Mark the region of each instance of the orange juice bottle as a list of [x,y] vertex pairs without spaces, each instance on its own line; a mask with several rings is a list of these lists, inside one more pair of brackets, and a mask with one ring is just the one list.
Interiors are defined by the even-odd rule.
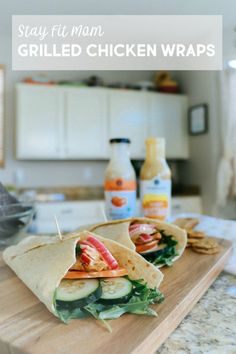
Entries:
[[112,151],[111,158],[105,172],[105,180],[104,184],[106,208],[106,212],[108,219],[119,219],[128,218],[134,216],[136,211],[136,179],[135,172],[130,160],[129,155],[129,151],[128,147],[130,143],[130,140],[126,138],[115,138],[110,140]]
[[142,212],[143,216],[151,218],[155,218],[163,221],[167,220],[170,216],[171,196],[171,172],[165,158],[165,138],[151,138],[151,137],[146,140],[146,158],[142,166],[140,174],[140,195],[142,207]]

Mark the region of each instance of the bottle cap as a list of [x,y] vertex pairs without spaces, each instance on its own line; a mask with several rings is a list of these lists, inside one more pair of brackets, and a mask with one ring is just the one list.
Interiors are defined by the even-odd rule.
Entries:
[[126,138],[113,138],[109,140],[110,144],[117,143],[125,143],[129,144],[131,143],[130,139]]

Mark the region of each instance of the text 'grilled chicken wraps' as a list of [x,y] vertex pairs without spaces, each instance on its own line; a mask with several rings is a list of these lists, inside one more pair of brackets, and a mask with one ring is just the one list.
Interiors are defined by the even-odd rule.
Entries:
[[124,312],[140,314],[156,315],[155,311],[148,305],[163,301],[163,295],[157,290],[163,278],[162,273],[136,253],[114,241],[97,236],[87,231],[67,235],[61,239],[57,237],[47,236],[30,236],[19,243],[6,249],[3,254],[3,259],[26,285],[53,314],[66,322],[73,318],[82,318],[88,316],[92,316],[100,320],[119,318]]
[[174,225],[148,218],[132,218],[128,219],[125,219],[108,222],[91,226],[90,230],[95,233],[103,237],[109,238],[118,242],[135,251],[141,255],[151,263],[158,267],[165,265],[170,265],[180,257],[184,251],[187,241],[187,235],[185,231]]

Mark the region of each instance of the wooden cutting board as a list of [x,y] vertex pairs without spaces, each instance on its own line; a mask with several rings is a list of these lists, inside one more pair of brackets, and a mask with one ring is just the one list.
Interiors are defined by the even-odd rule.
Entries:
[[0,259],[0,354],[20,354],[24,353],[41,354],[88,354],[92,353],[101,354],[154,353],[192,308],[222,270],[232,250],[232,244],[228,241],[220,239],[221,252],[215,255],[206,255],[194,253],[191,249],[187,249],[181,259],[176,262],[173,267],[163,269],[165,277],[160,290],[165,294],[165,300],[162,304],[153,306],[159,314],[158,318],[126,314],[119,319],[110,321],[113,331],[111,335],[97,321],[90,319],[74,320],[68,325],[63,324],[49,312],[46,308]]

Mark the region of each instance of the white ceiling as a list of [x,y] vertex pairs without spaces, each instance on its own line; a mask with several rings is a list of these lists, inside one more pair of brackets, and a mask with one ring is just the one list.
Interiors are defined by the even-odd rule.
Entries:
[[0,0],[1,7],[0,16],[0,22],[1,30],[9,30],[11,26],[11,15],[16,14],[48,14],[46,15],[55,14],[222,14],[224,19],[224,25],[228,27],[236,25],[236,0],[148,0],[42,0],[38,1],[30,0]]
[[19,14],[25,15],[32,14],[46,15],[55,14],[61,15],[70,14],[142,14],[200,14],[214,14],[223,15],[224,36],[225,44],[225,53],[229,52],[229,48],[232,44],[234,35],[233,30],[236,25],[236,0],[35,0],[0,0],[0,35],[6,34],[11,35],[11,16]]

